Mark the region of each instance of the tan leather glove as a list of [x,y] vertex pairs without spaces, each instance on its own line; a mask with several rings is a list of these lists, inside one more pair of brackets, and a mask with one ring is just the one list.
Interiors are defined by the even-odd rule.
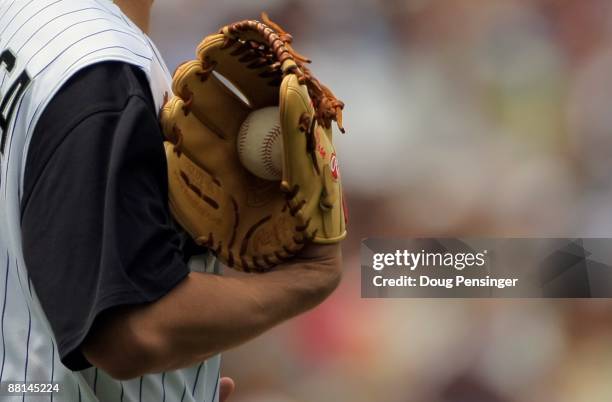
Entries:
[[[295,52],[290,45],[292,38],[263,14],[265,23],[247,20],[225,26],[219,33],[206,37],[197,48],[197,59],[180,65],[173,77],[173,96],[161,110],[161,124],[167,140],[166,150],[169,173],[169,204],[175,219],[199,244],[211,248],[226,265],[247,271],[264,271],[296,254],[307,242],[324,243],[340,242],[346,235],[342,190],[336,153],[332,141],[332,121],[337,121],[342,132],[341,112],[344,106],[305,66],[309,61]],[[283,144],[282,181],[263,180],[250,173],[239,161],[236,141],[241,125],[252,110],[278,105]],[[217,74],[223,76],[247,98],[248,105],[220,80]]]

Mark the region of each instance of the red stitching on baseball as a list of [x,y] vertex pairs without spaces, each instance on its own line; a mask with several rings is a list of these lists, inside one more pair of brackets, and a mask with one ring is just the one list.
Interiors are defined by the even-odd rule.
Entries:
[[243,123],[240,129],[239,135],[238,150],[240,155],[242,155],[244,150],[245,145],[246,147],[247,136],[249,128],[251,116],[249,114]]
[[273,163],[272,148],[274,144],[281,134],[280,126],[276,125],[268,131],[268,136],[264,138],[261,156],[265,170],[272,177],[277,178],[281,176],[282,172],[275,167]]

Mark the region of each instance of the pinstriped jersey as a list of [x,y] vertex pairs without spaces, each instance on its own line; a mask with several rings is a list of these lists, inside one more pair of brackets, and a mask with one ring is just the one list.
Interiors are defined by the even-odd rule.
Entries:
[[[0,329],[0,382],[60,383],[60,393],[43,396],[0,395],[2,401],[44,400],[69,401],[218,401],[219,356],[189,368],[145,376],[128,381],[117,381],[101,370],[92,368],[79,372],[71,372],[60,362],[56,341],[30,281],[21,246],[20,206],[28,147],[36,122],[53,96],[70,77],[83,68],[102,61],[121,61],[137,66],[147,75],[156,106],[160,108],[164,93],[170,91],[170,75],[154,44],[113,4],[106,0],[0,0]],[[213,270],[214,262],[205,261],[204,270]]]

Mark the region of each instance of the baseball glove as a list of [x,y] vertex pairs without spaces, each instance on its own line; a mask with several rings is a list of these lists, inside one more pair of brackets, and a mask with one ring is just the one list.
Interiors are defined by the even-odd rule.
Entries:
[[[246,271],[264,271],[293,256],[308,242],[323,243],[337,243],[346,236],[343,197],[336,155],[332,141],[332,121],[336,121],[343,133],[341,112],[344,106],[331,91],[317,80],[305,65],[311,62],[294,51],[291,45],[292,37],[262,14],[263,22],[247,20],[225,26],[218,33],[205,37],[196,50],[197,59],[184,63],[177,68],[173,78],[173,95],[162,108],[160,116],[164,135],[169,174],[169,204],[174,218],[198,243],[211,249],[227,266]],[[260,179],[249,172],[240,162],[236,142],[242,124],[252,110],[278,105],[283,145],[282,178],[280,182]],[[226,84],[228,82],[239,90],[247,102]]]

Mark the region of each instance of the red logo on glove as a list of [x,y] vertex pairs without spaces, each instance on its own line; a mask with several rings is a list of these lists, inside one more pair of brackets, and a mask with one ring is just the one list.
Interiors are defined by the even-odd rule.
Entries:
[[334,179],[338,179],[339,175],[339,168],[336,155],[335,153],[332,153],[330,160],[330,167],[332,176]]

